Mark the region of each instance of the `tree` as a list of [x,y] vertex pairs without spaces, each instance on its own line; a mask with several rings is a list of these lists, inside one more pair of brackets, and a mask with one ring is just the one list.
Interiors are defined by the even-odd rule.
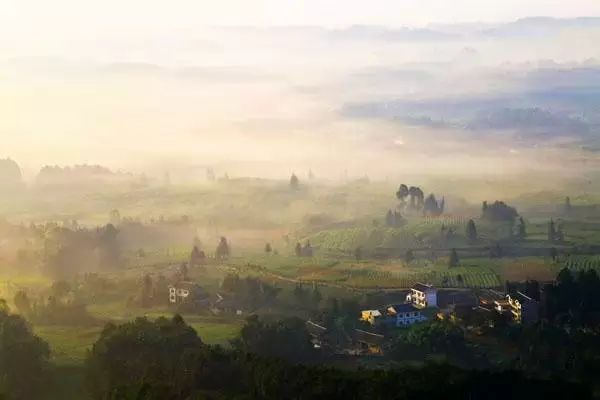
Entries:
[[389,227],[393,227],[395,224],[395,220],[394,215],[391,209],[387,211],[386,218],[386,226]]
[[52,283],[50,290],[52,296],[61,301],[67,297],[72,291],[71,285],[66,281],[64,280],[59,280]]
[[204,252],[205,251],[200,250],[198,246],[194,246],[192,251],[190,255],[190,266],[196,266],[201,265],[205,262],[206,256]]
[[186,263],[182,263],[179,268],[179,271],[178,271],[180,279],[184,281],[190,280],[189,279],[189,275],[188,266]]
[[31,304],[29,298],[24,290],[19,290],[15,295],[13,301],[17,309],[22,316],[27,317],[31,315]]
[[473,243],[477,242],[478,237],[475,222],[471,219],[470,219],[467,224],[466,229],[466,236],[469,242]]
[[153,304],[163,305],[164,304],[168,304],[169,294],[169,283],[164,275],[160,274],[156,279],[154,283],[153,288],[152,296]]
[[257,316],[252,316],[246,319],[246,323],[241,330],[239,339],[233,342],[234,348],[247,353],[252,353],[267,357],[282,359],[294,362],[306,361],[311,359],[314,354],[314,350],[309,333],[306,329],[305,322],[301,319],[293,317],[284,319],[273,323],[262,320]]
[[121,216],[119,210],[115,209],[113,209],[109,214],[109,224],[112,224],[113,226],[117,226],[121,224]]
[[298,283],[295,286],[293,293],[298,303],[301,304],[303,303],[306,297],[306,293],[304,288],[303,288],[302,284]]
[[295,247],[295,252],[296,256],[301,257],[302,255],[302,247],[300,243],[298,242]]
[[564,208],[566,213],[569,213],[572,209],[572,207],[570,197],[567,196],[565,199],[565,201]]
[[362,249],[359,245],[355,250],[354,252],[354,256],[356,260],[357,261],[361,261],[362,257]]
[[450,255],[448,263],[448,266],[451,268],[456,267],[459,265],[460,261],[456,249],[452,249]]
[[106,268],[114,268],[120,266],[120,249],[117,238],[119,231],[111,224],[107,224],[100,233],[98,241],[98,247],[100,254],[100,266]]
[[401,331],[391,346],[391,356],[400,360],[406,360],[407,355],[419,359],[432,354],[442,354],[447,357],[458,358],[463,358],[468,355],[468,350],[462,329],[453,323],[446,321],[434,321],[421,324],[418,324]]
[[25,400],[39,398],[47,377],[47,369],[50,352],[48,344],[34,334],[29,326],[21,316],[10,314],[4,302],[4,306],[0,307],[0,398],[4,398],[18,400]]
[[191,371],[195,368],[201,368],[201,364],[192,363],[206,348],[194,329],[185,323],[181,316],[175,315],[171,320],[161,317],[152,322],[143,317],[118,326],[111,323],[107,324],[89,353],[85,362],[85,373],[86,383],[94,399],[119,398],[129,398],[121,391],[130,386],[141,388],[146,385],[164,391],[157,398],[191,398],[194,379],[182,379],[181,371]]
[[441,214],[441,209],[434,194],[432,192],[427,198],[424,203],[423,208],[423,212],[425,215],[438,216]]
[[311,300],[314,308],[317,308],[321,302],[322,298],[322,295],[317,285],[315,285],[313,289]]
[[290,178],[290,183],[289,183],[292,190],[298,190],[299,186],[299,179],[293,172]]
[[302,256],[307,257],[312,257],[313,255],[313,250],[309,240],[307,241],[302,249],[301,254],[302,252]]
[[145,274],[143,279],[141,291],[140,296],[140,307],[150,307],[152,304],[153,286],[153,282],[151,277],[149,274]]
[[407,250],[404,258],[406,263],[411,263],[414,259],[415,258],[412,250]]
[[483,203],[482,212],[482,219],[493,222],[508,222],[512,224],[514,223],[514,219],[518,216],[518,214],[515,208],[509,206],[505,203],[501,201],[496,201],[490,205],[486,202]]
[[419,187],[411,186],[408,190],[410,198],[410,207],[414,209],[422,209],[424,204],[424,193]]
[[396,194],[397,199],[402,203],[406,203],[405,202],[406,197],[409,195],[409,190],[406,184],[401,184]]
[[559,224],[557,228],[556,235],[556,240],[559,242],[563,242],[564,240],[564,233],[562,228],[562,224]]
[[225,237],[221,237],[215,253],[217,259],[226,259],[230,254],[230,248],[226,238]]
[[556,248],[555,247],[551,247],[550,250],[550,256],[554,262],[557,261],[558,256],[558,252]]
[[494,246],[489,249],[490,253],[490,258],[502,258],[503,256],[503,251],[499,243],[496,243]]
[[270,243],[266,243],[264,249],[265,253],[270,254],[272,251],[272,247],[271,247]]
[[527,235],[526,230],[526,225],[524,220],[521,216],[519,219],[518,232],[518,238],[522,240],[524,240],[525,239]]
[[556,239],[556,233],[555,224],[553,220],[551,219],[548,225],[548,230],[547,237],[549,242],[554,242]]

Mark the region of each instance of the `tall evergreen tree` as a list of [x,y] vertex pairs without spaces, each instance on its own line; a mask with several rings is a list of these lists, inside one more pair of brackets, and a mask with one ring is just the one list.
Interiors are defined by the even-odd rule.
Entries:
[[296,256],[301,257],[302,255],[302,247],[300,243],[298,242],[295,247],[295,252]]
[[293,172],[290,178],[290,186],[293,190],[297,190],[299,187],[299,179]]
[[215,254],[217,259],[222,259],[227,258],[230,254],[230,248],[226,238],[225,237],[221,237],[220,241],[217,247],[216,252]]
[[553,242],[555,241],[556,237],[556,233],[555,224],[553,220],[551,219],[548,225],[548,232],[547,237],[548,241]]
[[456,267],[459,265],[460,261],[456,249],[452,249],[450,255],[448,263],[448,266],[451,268]]
[[412,250],[407,250],[404,258],[406,263],[409,263],[413,261],[415,257],[414,258],[414,254]]
[[466,236],[468,240],[471,244],[476,242],[478,238],[476,226],[473,220],[471,219],[470,219],[467,224],[466,229]]

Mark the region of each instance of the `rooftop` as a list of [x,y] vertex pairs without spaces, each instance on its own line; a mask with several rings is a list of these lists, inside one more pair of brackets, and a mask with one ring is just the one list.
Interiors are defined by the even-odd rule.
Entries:
[[520,291],[515,292],[517,293],[510,294],[510,297],[517,300],[521,303],[528,301],[536,301],[522,292]]
[[327,330],[326,328],[309,320],[309,321],[306,322],[306,327],[308,331],[311,335],[319,335],[324,334]]
[[421,311],[420,309],[416,308],[413,304],[409,303],[392,305],[387,308],[387,310],[392,314],[404,313],[406,312]]
[[358,329],[355,329],[354,334],[356,340],[360,342],[379,345],[383,343],[385,339],[386,338],[382,335],[373,333]]
[[421,292],[425,292],[429,290],[436,289],[431,285],[426,284],[418,282],[411,288],[414,290],[420,291]]

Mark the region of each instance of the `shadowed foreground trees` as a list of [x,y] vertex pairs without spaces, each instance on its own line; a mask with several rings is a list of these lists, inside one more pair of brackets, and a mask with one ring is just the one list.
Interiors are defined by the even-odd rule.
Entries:
[[134,321],[118,326],[110,323],[105,326],[100,337],[91,350],[86,361],[86,382],[91,393],[95,399],[114,398],[124,398],[134,388],[142,389],[146,385],[152,385],[152,393],[163,395],[167,398],[178,398],[173,396],[177,393],[183,394],[191,390],[191,383],[186,381],[186,363],[204,350],[204,345],[194,330],[184,322],[180,316],[176,316],[171,319],[161,318],[151,322],[145,318],[139,318]]
[[[525,399],[562,398],[587,399],[591,396],[584,387],[557,379],[541,381],[527,378],[516,372],[484,372],[463,370],[442,364],[427,364],[420,368],[384,369],[339,369],[330,367],[292,364],[279,358],[270,358],[250,353],[257,350],[268,352],[270,356],[277,357],[288,351],[301,352],[306,348],[284,349],[298,344],[287,336],[298,337],[306,335],[304,324],[270,324],[255,318],[249,319],[242,333],[242,341],[247,343],[236,351],[226,351],[221,348],[204,345],[189,326],[179,316],[170,320],[160,319],[155,322],[141,319],[120,326],[108,325],[90,353],[86,364],[88,380],[95,399],[175,400],[180,399],[393,399],[416,398],[445,399]],[[279,348],[280,354],[271,351],[268,347]]]
[[26,322],[21,316],[10,314],[5,302],[0,299],[0,399],[15,400],[26,400],[38,398],[47,377],[49,350],[48,344],[38,337],[34,335]]

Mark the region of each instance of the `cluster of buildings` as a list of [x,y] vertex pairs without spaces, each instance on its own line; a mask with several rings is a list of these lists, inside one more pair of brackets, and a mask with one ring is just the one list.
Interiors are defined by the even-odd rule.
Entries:
[[390,305],[380,309],[362,310],[360,319],[368,323],[373,326],[383,326],[404,327],[412,325],[418,322],[426,321],[429,317],[425,309],[438,309],[438,292],[436,288],[431,285],[421,283],[417,283],[410,291],[406,298],[406,303]]
[[480,313],[486,319],[493,321],[500,315],[505,317],[506,321],[521,324],[532,324],[538,322],[540,317],[540,301],[533,296],[526,294],[524,290],[512,290],[508,293],[491,290],[482,291],[476,294],[470,291],[462,291],[460,296],[446,294],[440,298],[440,294],[434,286],[417,282],[409,291],[405,303],[389,305],[379,309],[362,310],[360,319],[375,327],[406,327],[433,318],[444,318],[448,316],[463,318]]
[[488,290],[481,293],[479,297],[479,305],[475,311],[491,314],[495,313],[504,316],[509,321],[520,324],[533,324],[539,321],[540,317],[540,300],[526,294],[522,291],[516,290],[506,294],[492,290]]

